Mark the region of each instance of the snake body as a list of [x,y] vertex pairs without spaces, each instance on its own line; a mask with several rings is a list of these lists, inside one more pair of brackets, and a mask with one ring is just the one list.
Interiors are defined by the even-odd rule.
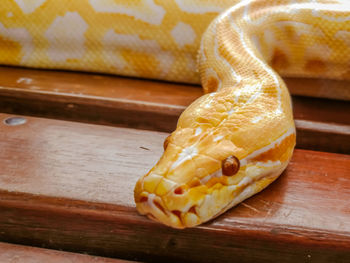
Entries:
[[[138,212],[174,228],[192,227],[216,217],[235,205],[265,188],[282,173],[291,158],[295,144],[295,129],[289,92],[279,74],[286,76],[319,77],[335,79],[350,79],[350,3],[338,0],[287,0],[265,1],[261,0],[207,1],[192,0],[156,1],[150,0],[138,1],[86,0],[72,1],[38,0],[34,1],[16,0],[6,0],[0,10],[0,64],[93,71],[192,83],[201,81],[205,94],[189,106],[180,116],[176,130],[166,139],[163,155],[155,166],[136,183],[134,194]],[[342,98],[350,99],[349,91],[345,90]],[[194,67],[198,52],[198,73]]]

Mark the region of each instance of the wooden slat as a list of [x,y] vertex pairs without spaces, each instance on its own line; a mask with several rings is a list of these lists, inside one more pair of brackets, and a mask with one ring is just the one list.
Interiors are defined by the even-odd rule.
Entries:
[[[112,76],[81,73],[46,71],[4,67],[0,67],[0,112],[23,114],[103,124],[124,126],[169,132],[174,130],[179,115],[190,103],[202,94],[201,89],[197,86],[123,78]],[[350,131],[350,102],[300,97],[293,97],[294,113],[298,132],[304,137],[298,136],[297,143],[299,148],[345,153],[350,153],[350,141],[349,137]],[[301,80],[287,79],[290,90],[307,89],[311,86],[320,85],[326,82],[328,88],[339,86],[339,81]],[[330,125],[326,133],[323,127],[324,123]]]
[[[350,80],[339,80],[317,79],[311,79],[289,78],[285,78],[285,81],[290,91],[294,95],[303,95],[314,96],[314,94],[318,94],[319,97],[342,98],[350,98]],[[330,95],[330,89],[332,92]]]
[[98,75],[82,73],[47,71],[0,67],[0,112],[23,114],[82,121],[103,124],[113,124],[165,131],[172,131],[176,125],[178,117],[189,104],[202,94],[201,89],[196,86],[173,84],[161,82],[131,79],[105,75]]
[[213,221],[193,229],[179,230],[170,229],[137,214],[133,200],[133,188],[137,178],[143,174],[156,162],[162,151],[162,143],[167,134],[161,132],[95,125],[27,117],[27,123],[16,126],[7,126],[1,121],[9,116],[1,113],[0,119],[0,241],[28,244],[72,251],[87,252],[98,255],[127,259],[175,262],[190,261],[213,262],[287,262],[350,262],[350,156],[301,150],[297,149],[287,170],[278,180],[262,192]]
[[52,250],[18,245],[3,243],[0,242],[0,263],[15,263],[19,262],[32,263],[124,263],[133,262],[123,260],[103,258],[101,257],[91,256],[73,253]]
[[[295,122],[297,129],[297,147],[307,149],[311,149],[321,151],[334,152],[350,154],[350,125],[340,125],[332,123],[315,122],[311,121],[295,120]],[[318,129],[316,134],[315,129]]]

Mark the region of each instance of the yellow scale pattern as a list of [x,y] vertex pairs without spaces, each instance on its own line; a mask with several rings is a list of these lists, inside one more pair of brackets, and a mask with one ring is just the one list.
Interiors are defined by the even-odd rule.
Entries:
[[[196,71],[196,57],[202,34],[208,25],[218,15],[218,10],[222,11],[236,2],[231,0],[213,4],[212,1],[179,1],[195,10],[200,3],[203,12],[198,13],[186,12],[179,7],[176,1],[145,1],[103,0],[98,1],[90,0],[3,0],[0,9],[0,64],[25,66],[29,67],[63,69],[99,72],[191,83],[199,83],[199,77]],[[185,41],[176,39],[186,37]]]

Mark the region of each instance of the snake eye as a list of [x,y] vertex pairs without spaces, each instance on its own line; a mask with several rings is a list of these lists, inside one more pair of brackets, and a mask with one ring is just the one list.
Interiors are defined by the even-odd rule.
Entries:
[[226,176],[232,176],[236,174],[239,170],[240,166],[240,162],[238,158],[232,155],[228,157],[222,161],[222,174]]

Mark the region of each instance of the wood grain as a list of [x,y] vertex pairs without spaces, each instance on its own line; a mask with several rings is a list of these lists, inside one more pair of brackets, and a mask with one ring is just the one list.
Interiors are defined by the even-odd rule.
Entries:
[[[350,90],[349,88],[350,84],[350,80],[340,80],[318,79],[311,79],[289,78],[284,78],[285,81],[292,95],[313,96],[317,93],[320,98],[324,97],[331,98],[340,98],[345,97],[349,98],[350,94]],[[332,90],[332,94],[329,94],[329,90]]]
[[137,214],[133,200],[133,188],[137,178],[151,168],[162,152],[162,143],[166,133],[44,119],[28,117],[25,125],[7,126],[2,122],[9,116],[0,113],[0,241],[27,244],[112,257],[135,260],[146,260],[154,262],[176,262],[183,261],[212,262],[231,262],[236,259],[240,262],[350,262],[350,156],[302,150],[297,149],[286,172],[267,189],[216,219],[199,227],[182,231],[170,229]]
[[[0,112],[22,114],[93,123],[114,125],[169,132],[174,130],[179,115],[189,104],[202,94],[201,89],[197,86],[124,78],[113,76],[82,73],[62,72],[4,67],[0,67]],[[294,111],[298,131],[306,136],[297,138],[297,144],[299,148],[344,153],[350,153],[350,140],[348,136],[350,129],[350,102],[300,97],[293,97]],[[287,79],[288,87],[292,90],[307,89],[311,86],[320,85],[325,82],[329,89],[340,85],[339,81],[332,81]],[[330,128],[328,133],[321,129],[323,123],[334,125],[334,129]],[[343,129],[338,129],[335,125],[341,125]]]
[[311,149],[319,151],[334,152],[350,154],[350,125],[340,125],[332,123],[316,122],[311,121],[295,120],[295,124],[297,128],[297,147],[307,149]]
[[5,243],[0,243],[0,262],[5,263],[16,263],[18,262],[33,263],[83,263],[127,263],[132,261],[119,260],[117,259],[110,259],[99,257],[66,252],[52,250],[11,244]]

